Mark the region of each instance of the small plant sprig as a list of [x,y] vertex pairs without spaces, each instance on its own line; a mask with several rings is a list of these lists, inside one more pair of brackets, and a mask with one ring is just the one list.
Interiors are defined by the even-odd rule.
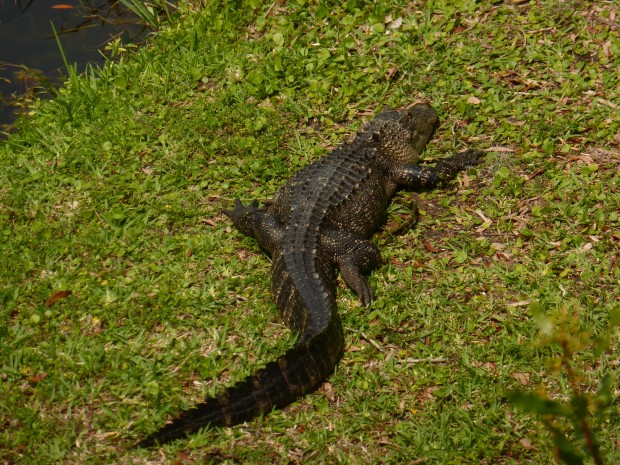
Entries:
[[541,335],[536,344],[541,347],[559,348],[559,354],[550,360],[550,370],[559,382],[562,377],[566,379],[569,391],[567,399],[561,400],[558,395],[552,396],[544,385],[536,392],[514,391],[509,394],[509,398],[516,407],[539,416],[546,429],[551,433],[554,446],[554,455],[558,464],[579,465],[584,464],[586,458],[590,458],[595,465],[603,465],[604,461],[596,435],[597,426],[602,422],[608,409],[614,402],[614,376],[610,373],[606,373],[601,377],[597,391],[593,394],[588,392],[589,386],[585,364],[585,360],[599,359],[609,350],[615,329],[620,323],[620,305],[611,310],[607,327],[598,337],[594,337],[591,329],[584,328],[580,315],[581,305],[574,300],[553,313],[547,315],[540,303],[532,303],[528,308],[541,327]]

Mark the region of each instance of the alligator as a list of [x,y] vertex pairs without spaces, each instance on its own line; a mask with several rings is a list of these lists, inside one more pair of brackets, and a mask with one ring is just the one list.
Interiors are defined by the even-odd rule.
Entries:
[[206,426],[232,426],[285,406],[318,387],[334,370],[343,352],[345,338],[336,306],[336,271],[366,307],[373,301],[373,292],[365,275],[381,263],[381,252],[369,239],[384,220],[389,202],[398,189],[425,190],[453,179],[462,170],[479,162],[483,153],[471,149],[440,160],[434,167],[418,165],[419,156],[440,123],[437,113],[429,104],[419,103],[408,108],[397,110],[387,108],[359,130],[354,139],[299,171],[277,192],[272,201],[260,207],[256,201],[244,206],[237,198],[233,209],[224,211],[240,232],[253,238],[272,257],[271,290],[282,320],[299,337],[293,347],[252,375],[190,409],[137,444],[141,447],[148,447],[184,437]]

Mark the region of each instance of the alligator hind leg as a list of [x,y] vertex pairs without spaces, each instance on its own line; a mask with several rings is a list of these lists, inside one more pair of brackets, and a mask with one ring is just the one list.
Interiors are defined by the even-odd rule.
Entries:
[[368,272],[381,263],[381,256],[378,247],[368,240],[346,230],[334,229],[325,231],[321,236],[321,246],[333,259],[339,270],[344,281],[360,298],[364,306],[370,305],[374,297],[373,292],[364,273]]
[[271,254],[275,249],[281,245],[284,229],[269,209],[258,207],[258,202],[254,201],[245,206],[236,198],[235,207],[231,210],[225,210],[222,212],[229,217],[240,232],[255,239],[261,247]]
[[400,235],[414,228],[414,226],[418,223],[420,214],[417,199],[412,199],[410,202],[410,210],[407,216],[401,224],[389,229],[386,229],[386,231],[389,235],[389,237],[382,241],[382,245],[391,243],[395,237]]

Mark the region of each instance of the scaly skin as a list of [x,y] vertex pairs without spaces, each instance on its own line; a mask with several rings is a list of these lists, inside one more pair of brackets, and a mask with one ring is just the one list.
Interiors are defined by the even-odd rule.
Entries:
[[138,444],[143,447],[164,443],[194,432],[203,426],[234,425],[285,406],[317,387],[332,373],[342,354],[344,341],[341,323],[336,311],[336,269],[351,289],[358,294],[364,305],[371,305],[373,293],[364,275],[381,263],[380,251],[369,239],[380,224],[390,200],[399,188],[426,189],[453,178],[466,167],[477,164],[482,153],[469,150],[440,161],[434,168],[417,166],[420,153],[438,126],[438,114],[427,104],[418,104],[409,109],[384,111],[359,131],[355,139],[301,170],[278,191],[269,207],[260,209],[255,201],[246,207],[237,200],[234,209],[225,212],[241,232],[256,239],[260,246],[272,256],[272,293],[282,318],[289,328],[299,334],[299,342],[275,361],[268,364],[253,375],[189,410]]

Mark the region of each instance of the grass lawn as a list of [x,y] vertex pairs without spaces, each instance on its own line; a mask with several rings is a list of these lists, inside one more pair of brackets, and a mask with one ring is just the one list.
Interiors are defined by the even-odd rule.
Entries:
[[[73,74],[53,102],[37,102],[16,133],[0,143],[0,460],[4,464],[380,463],[439,464],[553,464],[554,440],[570,443],[561,450],[587,456],[583,431],[589,431],[600,447],[600,463],[620,463],[620,433],[618,332],[620,295],[620,4],[577,0],[380,2],[252,1],[186,6],[142,48],[109,44],[114,60],[81,76]],[[220,212],[235,200],[268,199],[295,171],[326,153],[386,105],[398,107],[427,100],[439,111],[443,123],[422,159],[428,164],[469,146],[487,151],[484,163],[442,189],[421,194],[403,193],[394,200],[384,229],[374,237],[387,263],[370,276],[378,301],[368,310],[340,283],[338,304],[345,329],[346,351],[336,373],[319,390],[283,410],[244,425],[208,430],[158,449],[138,450],[131,446],[177,413],[282,354],[295,338],[279,321],[269,291],[269,262],[254,243],[237,232]],[[419,221],[399,234],[392,232],[412,218],[411,201],[418,202]]]

